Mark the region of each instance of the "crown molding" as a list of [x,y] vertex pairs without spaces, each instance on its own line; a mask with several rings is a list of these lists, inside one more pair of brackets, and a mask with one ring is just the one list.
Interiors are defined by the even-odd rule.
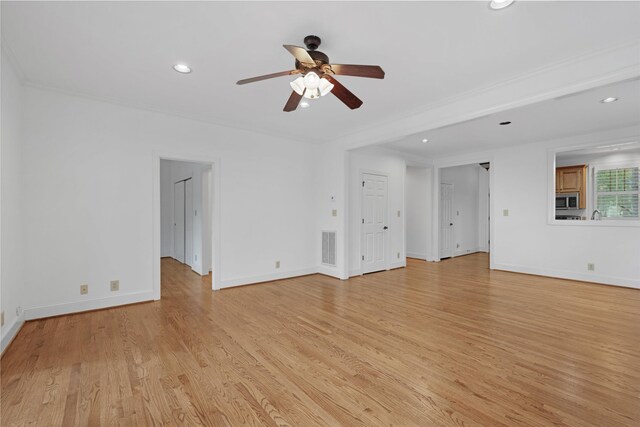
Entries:
[[348,149],[380,144],[398,140],[410,135],[477,119],[481,117],[590,89],[635,78],[640,77],[640,39],[634,40],[568,58],[564,60],[538,68],[524,74],[485,87],[472,90],[441,101],[428,104],[416,112],[395,117],[367,128],[358,130],[335,140],[332,144]]

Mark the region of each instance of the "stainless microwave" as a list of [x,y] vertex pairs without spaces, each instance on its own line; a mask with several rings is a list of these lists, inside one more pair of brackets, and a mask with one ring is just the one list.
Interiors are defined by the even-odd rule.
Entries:
[[558,210],[579,209],[579,193],[568,193],[564,194],[556,194],[556,209]]

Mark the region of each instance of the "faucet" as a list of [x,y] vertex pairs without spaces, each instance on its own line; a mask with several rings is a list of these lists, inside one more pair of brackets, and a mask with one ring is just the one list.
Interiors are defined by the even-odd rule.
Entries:
[[622,213],[626,211],[631,217],[633,214],[633,212],[628,208],[624,206],[620,205],[619,204],[620,210],[621,217],[622,215],[623,217]]
[[[595,209],[592,214],[591,216],[591,220],[601,220],[601,212],[597,209]],[[597,213],[597,217],[596,219],[596,215]]]

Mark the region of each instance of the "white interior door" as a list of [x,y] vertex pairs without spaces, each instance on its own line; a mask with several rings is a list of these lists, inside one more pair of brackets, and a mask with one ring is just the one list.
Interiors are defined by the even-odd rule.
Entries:
[[181,181],[174,184],[174,240],[173,238],[174,249],[173,253],[175,259],[183,263],[185,262],[185,181]]
[[185,217],[185,263],[194,268],[194,252],[193,248],[194,244],[193,239],[194,236],[193,227],[195,212],[193,198],[193,179],[187,179],[185,182]]
[[442,183],[440,187],[440,253],[440,258],[448,258],[453,256],[454,232],[454,203],[453,194],[454,188],[453,184],[448,184]]
[[387,269],[387,176],[368,174],[363,174],[362,197],[362,273],[368,273]]

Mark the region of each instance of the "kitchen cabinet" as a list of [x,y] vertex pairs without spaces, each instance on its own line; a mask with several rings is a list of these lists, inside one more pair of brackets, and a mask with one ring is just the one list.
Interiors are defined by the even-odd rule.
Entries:
[[586,195],[587,165],[577,165],[573,166],[556,167],[556,193],[579,193],[579,209],[586,209]]

